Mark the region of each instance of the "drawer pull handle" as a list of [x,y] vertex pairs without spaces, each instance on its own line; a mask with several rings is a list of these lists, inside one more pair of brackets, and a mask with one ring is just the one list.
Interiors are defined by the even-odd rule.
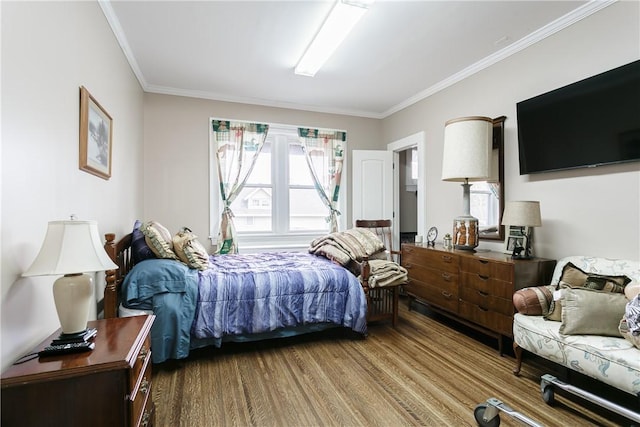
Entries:
[[443,262],[451,263],[450,262],[452,261],[452,257],[447,255],[443,255],[442,258]]
[[446,281],[450,281],[451,277],[448,273],[442,273],[442,278]]
[[452,296],[452,294],[445,291],[442,291],[442,295],[446,298],[451,298]]
[[148,348],[146,347],[142,347],[138,356],[139,359],[143,361],[145,360],[149,352]]
[[478,306],[479,309],[486,312],[489,311],[488,309],[481,306]]
[[151,414],[148,412],[150,411],[145,410],[145,411],[142,418],[141,425],[141,426],[146,427],[148,426],[151,419]]
[[477,260],[481,263],[483,264],[487,264],[490,262],[486,260]]
[[150,384],[146,377],[144,377],[140,386],[140,392],[145,395],[148,393],[150,388]]
[[477,290],[478,294],[484,297],[487,297],[489,294],[483,291],[478,290],[478,292]]
[[478,276],[481,280],[485,280],[485,281],[489,279],[489,276],[482,275],[478,274]]

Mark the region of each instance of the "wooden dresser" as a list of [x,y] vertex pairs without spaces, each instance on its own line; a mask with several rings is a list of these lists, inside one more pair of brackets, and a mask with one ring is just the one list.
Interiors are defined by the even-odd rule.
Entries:
[[446,250],[440,247],[433,248],[418,244],[404,243],[402,247],[402,265],[408,270],[409,282],[404,288],[409,297],[409,309],[414,299],[426,304],[435,311],[455,319],[460,322],[498,339],[500,354],[502,354],[503,337],[513,337],[512,329],[514,309],[511,297],[515,291],[525,287],[549,284],[556,262],[548,259],[536,258],[525,260],[513,260],[510,255],[497,252],[487,251],[474,252],[457,250]]
[[[14,364],[1,375],[1,426],[7,426],[103,426],[107,427],[132,426],[153,426],[154,407],[151,395],[151,369],[150,330],[155,316],[137,316],[90,321],[88,327],[97,328],[94,351],[36,358],[20,364]],[[60,334],[59,329],[32,351],[37,352],[48,345]]]

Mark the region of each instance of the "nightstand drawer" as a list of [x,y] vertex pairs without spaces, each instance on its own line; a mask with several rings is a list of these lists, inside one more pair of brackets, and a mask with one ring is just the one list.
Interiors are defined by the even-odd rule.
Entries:
[[[148,424],[151,419],[153,408],[151,398],[151,384],[152,379],[151,368],[151,363],[145,363],[145,369],[141,374],[135,388],[130,395],[131,405],[131,426],[143,426]],[[151,360],[147,357],[147,361]]]

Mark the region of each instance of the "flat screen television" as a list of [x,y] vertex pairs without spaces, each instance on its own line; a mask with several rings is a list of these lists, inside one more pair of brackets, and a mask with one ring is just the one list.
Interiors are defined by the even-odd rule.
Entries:
[[529,99],[517,103],[517,121],[520,175],[550,171],[598,166],[615,163],[640,161],[640,60],[639,60]]

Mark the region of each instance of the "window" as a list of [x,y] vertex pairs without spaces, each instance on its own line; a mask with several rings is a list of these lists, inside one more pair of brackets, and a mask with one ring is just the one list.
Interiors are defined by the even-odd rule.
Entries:
[[480,231],[484,230],[498,223],[498,208],[496,205],[495,186],[487,182],[474,182],[470,189],[470,210],[472,215],[478,218],[479,222]]
[[[329,232],[330,225],[326,220],[329,213],[316,191],[297,132],[297,127],[278,125],[271,125],[266,140],[254,167],[245,185],[231,206],[234,216],[234,222],[240,249],[253,248],[306,247],[313,238]],[[217,193],[211,217],[212,224],[216,234],[219,221],[219,197]],[[343,211],[345,196],[342,190],[339,201],[339,210]],[[217,177],[215,161],[211,165],[211,175]],[[331,184],[327,177],[323,183],[326,188]],[[341,216],[338,221],[344,223],[345,219]]]

